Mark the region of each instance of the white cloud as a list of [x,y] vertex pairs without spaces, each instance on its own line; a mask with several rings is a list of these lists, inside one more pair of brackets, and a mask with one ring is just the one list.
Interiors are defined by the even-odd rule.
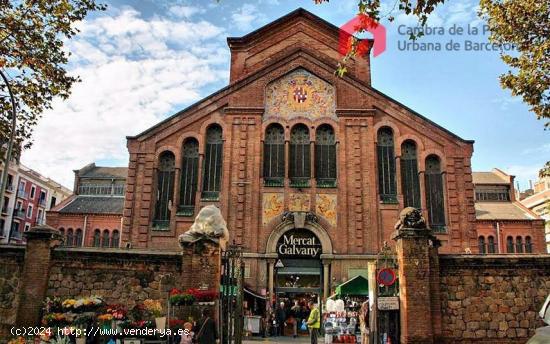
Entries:
[[67,48],[72,52],[70,73],[81,76],[82,82],[74,85],[70,98],[66,101],[56,100],[52,110],[46,112],[36,129],[33,148],[22,155],[24,163],[66,185],[72,185],[72,170],[98,160],[114,161],[123,166],[127,164],[126,135],[134,135],[151,126],[177,110],[201,97],[203,87],[219,83],[227,78],[226,65],[229,57],[223,41],[224,33],[222,29],[206,21],[194,21],[183,19],[172,20],[164,17],[155,17],[148,20],[143,19],[140,13],[131,8],[126,8],[109,17],[104,16],[83,22],[80,34],[67,44]]
[[266,20],[265,15],[261,13],[255,5],[249,4],[243,4],[240,8],[233,12],[231,16],[233,22],[239,30],[246,31],[252,29],[253,25]]
[[174,5],[169,8],[169,13],[177,17],[182,18],[188,18],[198,13],[204,13],[204,9],[198,7],[192,6],[178,5]]

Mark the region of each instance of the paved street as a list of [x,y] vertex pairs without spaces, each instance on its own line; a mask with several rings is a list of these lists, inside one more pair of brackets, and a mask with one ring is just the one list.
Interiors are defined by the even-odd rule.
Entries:
[[307,336],[301,336],[297,338],[293,338],[289,336],[284,336],[286,337],[269,337],[265,338],[257,337],[251,337],[247,338],[242,342],[245,344],[249,344],[268,343],[272,344],[279,343],[309,343],[309,337]]

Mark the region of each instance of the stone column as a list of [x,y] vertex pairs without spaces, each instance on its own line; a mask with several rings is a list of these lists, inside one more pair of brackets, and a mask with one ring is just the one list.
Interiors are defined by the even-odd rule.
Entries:
[[33,228],[23,234],[27,242],[25,256],[21,278],[21,286],[16,321],[16,326],[35,326],[40,324],[40,313],[48,286],[49,274],[51,263],[51,254],[52,248],[59,244],[61,236],[57,230],[47,225],[41,225]]
[[330,261],[324,260],[323,261],[323,299],[322,299],[324,304],[330,295],[329,279],[330,271]]
[[438,325],[434,326],[434,321],[432,305],[432,291],[434,287],[432,279],[435,272],[431,270],[431,256],[433,259],[432,247],[437,241],[429,229],[416,229],[404,228],[399,230],[393,235],[393,239],[397,241],[397,251],[399,270],[400,308],[401,335],[400,342],[404,344],[434,344],[434,330],[438,331]]
[[268,293],[269,298],[266,301],[266,306],[270,308],[271,308],[274,294],[274,269],[275,261],[273,260],[268,260]]

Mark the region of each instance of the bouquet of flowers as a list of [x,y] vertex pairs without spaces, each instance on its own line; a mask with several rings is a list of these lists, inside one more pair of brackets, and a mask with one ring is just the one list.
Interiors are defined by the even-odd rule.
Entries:
[[49,313],[55,313],[62,312],[62,305],[61,301],[59,297],[55,297],[53,298],[47,297],[45,301],[44,300],[43,312],[44,314]]
[[190,289],[186,292],[194,296],[197,301],[200,302],[208,302],[213,301],[217,298],[218,294],[216,291],[203,290],[195,289]]
[[125,321],[119,326],[124,329],[137,328],[135,329],[148,328],[154,328],[154,324],[152,321],[140,320],[138,321]]
[[15,338],[9,341],[8,344],[26,344],[26,342],[24,338],[22,337],[19,337]]
[[125,320],[127,316],[127,310],[125,306],[121,304],[111,304],[113,305],[108,305],[106,309],[106,313],[112,315],[114,320]]
[[180,329],[183,329],[183,326],[185,322],[184,320],[174,319],[173,319],[169,321],[169,327],[172,331],[176,331]]
[[171,304],[179,306],[180,305],[191,305],[195,302],[195,297],[189,293],[185,293],[175,288],[170,291],[170,295],[169,299]]
[[160,301],[158,300],[146,299],[143,304],[146,310],[150,313],[156,318],[160,317],[162,312],[162,307]]
[[42,320],[42,324],[49,327],[62,327],[66,325],[69,322],[65,314],[61,313],[49,313],[45,315],[44,316]]
[[76,299],[67,299],[63,301],[61,305],[64,311],[74,311],[75,313],[79,313],[87,311],[94,311],[105,303],[100,297],[94,296],[87,297]]
[[106,323],[112,321],[113,319],[113,315],[111,314],[102,314],[97,317],[98,322],[102,323]]

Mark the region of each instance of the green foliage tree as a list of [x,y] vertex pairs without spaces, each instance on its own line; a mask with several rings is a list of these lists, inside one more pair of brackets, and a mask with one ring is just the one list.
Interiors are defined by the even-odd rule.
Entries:
[[[55,96],[66,100],[70,93],[71,86],[79,80],[78,76],[69,75],[66,68],[70,54],[64,48],[64,42],[78,33],[75,24],[84,19],[89,12],[107,8],[102,4],[98,4],[93,0],[0,0],[0,69],[8,78],[16,101],[17,113],[16,147],[30,147],[33,129],[44,110],[50,109]],[[12,107],[6,84],[2,82],[0,86],[0,143],[5,143],[9,137]]]
[[[550,127],[550,2],[538,0],[480,0],[479,15],[485,19],[491,31],[490,41],[501,45],[508,44],[514,45],[517,49],[512,55],[502,50],[501,58],[511,68],[508,72],[500,76],[501,87],[511,90],[513,96],[521,96],[523,100],[531,109],[539,119],[546,120],[545,126]],[[358,0],[358,13],[366,15],[377,21],[383,18],[393,21],[393,11],[397,11],[417,17],[419,26],[425,25],[429,16],[445,0],[395,0],[393,8],[387,13],[381,13],[381,5],[380,0]],[[348,59],[361,54],[357,49],[358,45],[356,39],[349,44],[348,53],[344,58],[336,73],[342,75],[346,72],[345,63]],[[319,5],[330,0],[313,0]],[[359,26],[358,32],[365,32],[367,27]],[[419,35],[410,37],[415,40]]]

